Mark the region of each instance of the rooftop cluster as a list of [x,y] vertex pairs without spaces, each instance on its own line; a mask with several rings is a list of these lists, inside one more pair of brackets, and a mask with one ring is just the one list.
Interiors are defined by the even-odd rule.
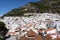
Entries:
[[[29,17],[11,17],[11,16],[4,17],[3,19],[0,19],[0,21],[3,21],[6,24],[7,29],[9,29],[9,31],[8,32],[7,35],[10,35],[13,36],[13,35],[18,35],[18,38],[16,38],[20,40],[20,39],[23,40],[23,39],[34,39],[35,40],[35,38],[37,38],[36,40],[38,39],[38,40],[43,40],[45,37],[50,36],[51,39],[59,38],[59,35],[58,35],[60,30],[60,16],[58,14],[52,14],[51,12],[49,15],[48,13],[37,14],[37,13],[34,14],[33,13],[30,14],[30,13],[28,13],[30,15],[33,15]],[[32,31],[32,33],[30,33]],[[42,39],[40,39],[42,37]],[[39,36],[39,35],[41,35]],[[40,37],[40,36],[42,36]],[[37,37],[38,37],[38,38]],[[39,38],[40,37],[40,38]],[[52,38],[51,38],[52,37]]]

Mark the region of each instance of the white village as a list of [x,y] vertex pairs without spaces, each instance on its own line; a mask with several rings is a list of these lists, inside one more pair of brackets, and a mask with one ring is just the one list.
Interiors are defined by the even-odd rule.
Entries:
[[[51,40],[57,40],[55,39],[60,38],[60,14],[59,16],[56,12],[55,14],[49,13],[27,13],[23,15],[31,15],[33,16],[26,17],[22,16],[24,17],[14,16],[5,16],[4,18],[0,18],[0,21],[4,22],[7,29],[9,29],[8,34],[7,32],[6,36],[11,35],[11,37],[5,40],[34,40],[32,39],[37,40],[47,40],[49,36]],[[40,35],[40,36],[39,37],[39,35]]]

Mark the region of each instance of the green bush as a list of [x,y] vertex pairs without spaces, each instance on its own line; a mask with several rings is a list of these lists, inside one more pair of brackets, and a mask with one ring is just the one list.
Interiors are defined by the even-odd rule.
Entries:
[[0,37],[0,40],[4,40],[4,38],[6,34],[8,31],[9,30],[5,27],[5,23],[4,23],[0,21],[0,34],[3,38]]
[[2,40],[4,39],[0,37],[0,40]]

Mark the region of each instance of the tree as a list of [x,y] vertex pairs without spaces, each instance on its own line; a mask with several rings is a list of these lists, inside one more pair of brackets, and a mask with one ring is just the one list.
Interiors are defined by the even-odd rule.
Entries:
[[8,31],[9,30],[5,27],[5,23],[4,23],[0,21],[0,39],[4,39],[4,37]]

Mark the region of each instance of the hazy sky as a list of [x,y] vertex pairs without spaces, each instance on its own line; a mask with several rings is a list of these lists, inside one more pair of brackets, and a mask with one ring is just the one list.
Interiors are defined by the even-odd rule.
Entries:
[[36,2],[40,0],[0,0],[0,17],[2,15],[15,8],[17,8],[29,2]]

